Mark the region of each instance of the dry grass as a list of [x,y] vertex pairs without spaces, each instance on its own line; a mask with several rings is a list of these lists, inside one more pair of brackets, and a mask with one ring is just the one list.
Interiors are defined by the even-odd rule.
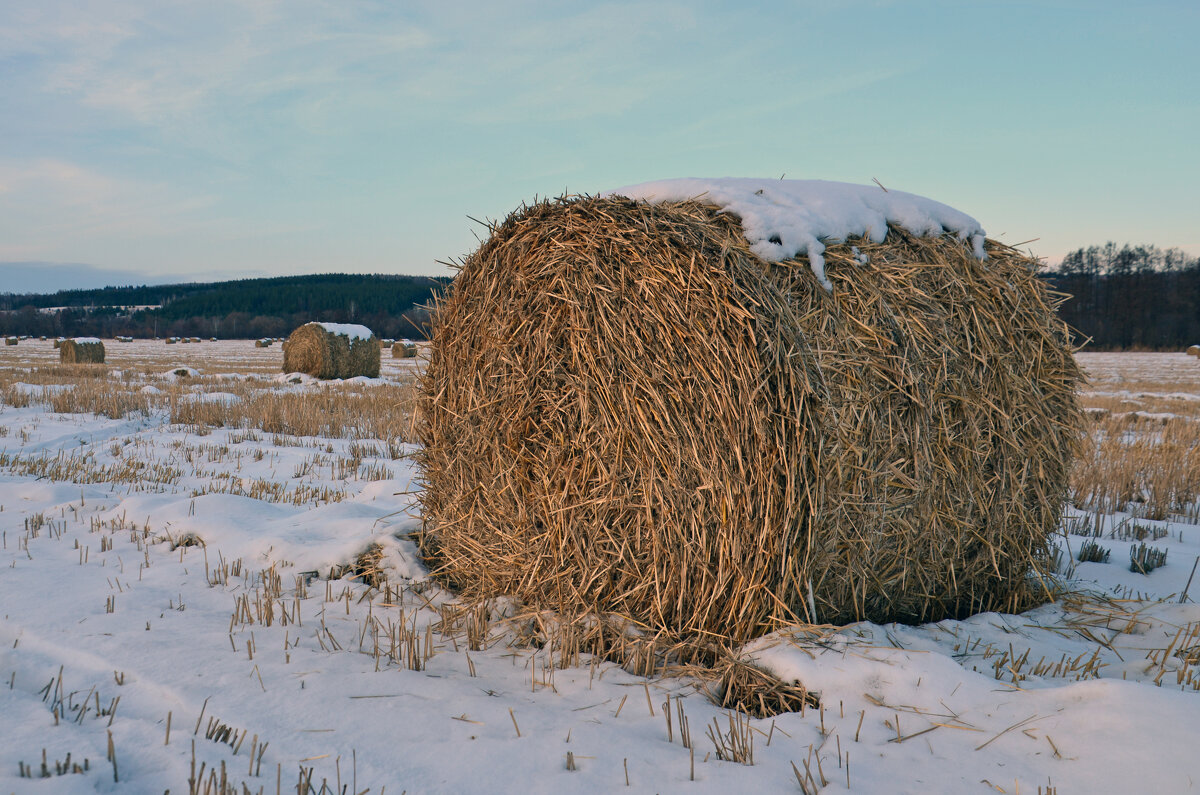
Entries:
[[[219,427],[238,428],[285,436],[383,440],[393,458],[401,454],[397,446],[412,441],[413,387],[404,367],[396,367],[402,382],[331,384],[315,389],[281,385],[270,379],[248,376],[233,380],[218,376],[165,379],[160,375],[180,359],[155,356],[163,348],[144,342],[117,347],[106,365],[58,365],[51,343],[45,342],[45,351],[31,347],[26,357],[17,349],[0,348],[13,353],[12,357],[0,357],[0,403],[20,408],[35,404],[45,405],[51,411],[65,413],[94,413],[113,418],[164,410],[170,422],[186,425],[200,433]],[[189,366],[199,365],[210,371],[277,372],[279,355],[265,355],[248,340],[244,345],[251,367],[241,355],[224,360],[199,353],[185,360]],[[232,399],[210,400],[203,396],[214,391]],[[228,344],[223,349],[237,351],[239,346]],[[149,384],[158,391],[142,391]]]
[[1200,494],[1200,370],[1193,359],[1182,354],[1084,354],[1079,357],[1087,369],[1088,383],[1080,398],[1088,417],[1082,450],[1071,474],[1071,499],[1080,508],[1105,514],[1128,512],[1138,518],[1154,520],[1182,516],[1193,522],[1200,519],[1197,499]]
[[991,243],[987,263],[977,262],[958,240],[914,238],[894,228],[885,244],[832,245],[826,255],[836,286],[831,296],[818,287],[805,261],[769,266],[751,254],[736,220],[699,204],[646,206],[619,199],[541,203],[511,215],[465,264],[437,315],[430,363],[422,384],[423,548],[442,579],[472,599],[505,593],[564,615],[612,611],[667,637],[746,639],[798,618],[834,622],[862,619],[920,621],[1027,604],[1026,574],[1045,565],[1048,538],[1059,520],[1078,421],[1074,390],[1077,374],[1064,334],[1028,258]]
[[227,403],[197,400],[189,393],[175,393],[170,402],[171,422],[191,426],[254,429],[268,433],[332,438],[377,439],[398,443],[410,441],[414,396],[411,386],[387,385],[364,387],[349,385],[339,389],[326,388],[319,391],[292,392],[258,389],[245,385],[231,387],[222,384],[220,391],[246,395],[241,401]]

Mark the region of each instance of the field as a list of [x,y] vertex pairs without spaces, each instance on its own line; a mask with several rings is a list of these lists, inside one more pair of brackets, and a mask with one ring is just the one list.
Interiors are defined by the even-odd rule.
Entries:
[[712,679],[692,670],[643,678],[598,658],[532,642],[528,622],[506,620],[511,604],[470,611],[428,578],[409,534],[419,528],[410,426],[415,361],[384,358],[381,378],[324,383],[280,373],[281,351],[244,342],[106,342],[106,365],[61,366],[49,341],[25,340],[0,352],[0,792],[424,793],[429,792],[803,792],[1020,793],[1187,792],[1200,785],[1200,607],[1193,575],[1200,552],[1200,362],[1180,354],[1079,354],[1090,380],[1082,397],[1091,417],[1044,605],[1021,615],[988,614],[920,626],[860,624],[779,632],[742,649],[743,658],[820,694],[819,707],[755,719],[720,707],[711,699]]

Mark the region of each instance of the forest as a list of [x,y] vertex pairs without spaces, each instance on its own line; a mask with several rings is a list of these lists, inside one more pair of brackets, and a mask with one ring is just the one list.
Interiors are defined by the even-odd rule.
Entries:
[[1104,245],[1078,249],[1066,255],[1058,266],[1043,273],[1053,289],[1069,296],[1059,308],[1059,315],[1075,332],[1077,345],[1085,345],[1085,350],[1181,350],[1192,344],[1200,343],[1200,257],[1191,257],[1179,249],[1161,249],[1152,245],[1122,246],[1109,242]]
[[220,339],[275,337],[284,336],[303,323],[311,321],[358,323],[368,326],[380,337],[423,338],[427,331],[427,303],[450,282],[449,278],[383,275],[325,274],[213,282],[61,291],[53,294],[0,294],[0,334],[40,336],[96,336],[105,338],[122,335],[144,338],[176,336],[216,337]]

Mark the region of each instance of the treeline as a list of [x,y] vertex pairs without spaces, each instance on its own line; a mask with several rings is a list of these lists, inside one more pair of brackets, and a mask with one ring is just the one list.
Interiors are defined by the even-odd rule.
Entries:
[[42,336],[131,336],[140,338],[192,336],[241,339],[284,336],[306,321],[359,323],[369,327],[380,337],[424,338],[428,319],[425,305],[450,282],[448,278],[380,275],[323,274],[317,275],[153,286],[113,287],[94,290],[69,290],[50,294],[0,295],[0,334]]
[[1154,246],[1118,246],[1111,242],[1074,251],[1067,255],[1057,269],[1043,274],[1054,288],[1071,296],[1059,309],[1059,316],[1077,331],[1077,343],[1087,342],[1087,350],[1119,350],[1123,349],[1178,350],[1200,342],[1200,257],[1190,257],[1179,249],[1162,250]]

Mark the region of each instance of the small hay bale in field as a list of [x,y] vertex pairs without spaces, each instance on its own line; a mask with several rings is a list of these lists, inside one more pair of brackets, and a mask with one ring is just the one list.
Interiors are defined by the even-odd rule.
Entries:
[[466,261],[434,314],[430,362],[418,389],[423,549],[437,577],[471,599],[505,595],[565,613],[612,612],[669,636],[751,638],[796,620],[840,623],[858,620],[918,622],[1025,607],[1048,563],[1048,543],[1061,514],[1081,418],[1074,393],[1080,377],[1066,332],[1029,256],[978,235],[974,249],[952,234],[921,236],[893,224],[879,242],[865,236],[808,248],[817,255],[768,263],[751,247],[735,214],[693,200],[650,204],[618,196],[540,202],[512,213]]
[[19,344],[19,341],[17,337],[6,337],[5,344],[9,346],[15,346]]
[[96,337],[67,339],[62,341],[59,347],[60,355],[60,362],[66,364],[101,363],[105,362],[105,349],[102,341]]
[[359,324],[307,323],[295,330],[283,344],[284,361],[283,372],[300,372],[324,379],[347,378],[358,376],[378,377],[380,369],[380,346],[370,330]]
[[417,355],[417,345],[403,342],[394,342],[391,347],[391,353],[393,358],[415,358]]
[[56,349],[60,348],[65,339],[60,337],[55,339],[52,346]]
[[266,348],[272,346],[273,340],[266,338],[255,340],[255,346],[259,348]]
[[1191,356],[1200,357],[1200,345],[1191,345],[1186,349],[1186,353]]

